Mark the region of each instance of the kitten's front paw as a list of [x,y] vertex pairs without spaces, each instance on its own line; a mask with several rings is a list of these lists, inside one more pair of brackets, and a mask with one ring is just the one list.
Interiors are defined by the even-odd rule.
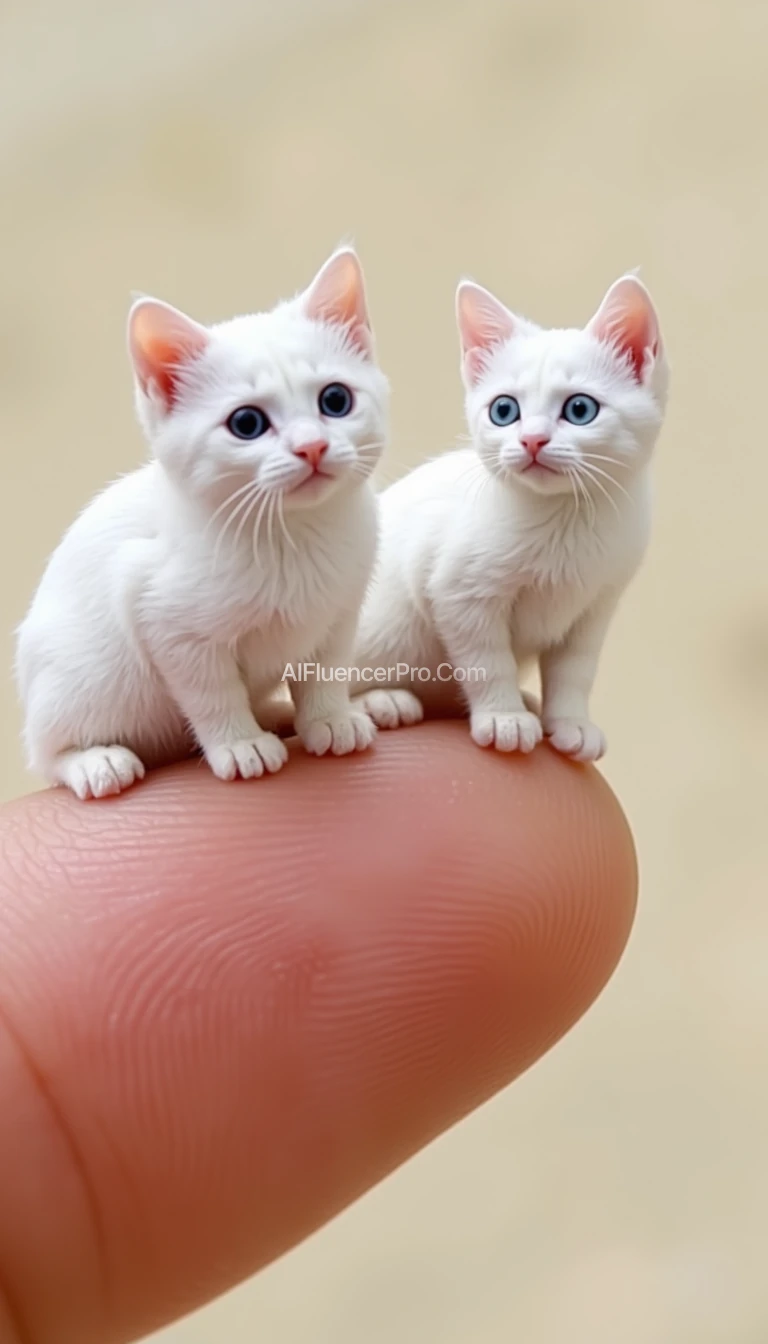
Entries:
[[368,692],[356,701],[372,719],[377,728],[386,729],[395,729],[401,726],[409,726],[420,722],[424,716],[423,708],[419,699],[410,691],[399,689],[387,690],[379,689]]
[[69,788],[83,801],[117,795],[145,777],[145,767],[139,758],[128,748],[118,745],[103,747],[95,747],[67,753],[58,758],[55,768],[51,773],[53,779]]
[[470,726],[472,739],[481,747],[495,747],[497,751],[508,752],[519,751],[523,753],[530,753],[542,739],[542,729],[540,721],[536,715],[527,711],[503,712],[476,711],[471,715]]
[[206,751],[206,758],[211,769],[217,778],[228,781],[238,778],[247,779],[258,778],[266,772],[272,774],[277,773],[288,760],[288,751],[279,737],[272,733],[262,733],[251,739],[240,740],[215,746]]
[[367,749],[374,741],[376,734],[376,727],[367,714],[353,710],[323,719],[311,720],[305,723],[298,719],[296,725],[298,735],[308,753],[318,756],[323,756],[329,752],[339,756]]
[[578,762],[586,763],[598,761],[605,753],[607,744],[603,732],[588,719],[566,718],[545,719],[545,735],[552,746],[559,752]]

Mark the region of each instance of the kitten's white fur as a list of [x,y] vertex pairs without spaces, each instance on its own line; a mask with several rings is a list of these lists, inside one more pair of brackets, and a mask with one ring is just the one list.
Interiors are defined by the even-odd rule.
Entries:
[[[349,248],[334,253],[305,293],[267,313],[245,316],[206,329],[156,300],[137,300],[129,317],[129,343],[136,379],[137,411],[153,452],[153,460],[100,493],[71,527],[52,557],[18,636],[17,675],[25,712],[25,741],[30,769],[86,798],[118,792],[143,776],[147,766],[177,759],[199,744],[213,772],[223,780],[278,771],[288,757],[283,742],[258,723],[259,707],[279,683],[287,664],[310,660],[329,668],[350,665],[358,613],[374,559],[377,532],[375,499],[368,480],[383,449],[388,417],[388,384],[375,362],[359,261]],[[318,679],[293,685],[297,731],[309,752],[340,754],[369,746],[376,731],[368,716],[351,706],[344,682]],[[273,427],[257,440],[238,440],[225,425],[232,411],[247,404],[264,408]],[[322,416],[317,399],[322,388],[338,381],[355,395],[351,413],[339,419]]]
[[[380,728],[418,721],[425,703],[438,706],[456,698],[458,668],[474,741],[504,751],[532,751],[544,732],[556,749],[582,762],[598,759],[606,748],[602,731],[590,719],[589,700],[602,644],[618,599],[641,561],[650,534],[649,463],[665,410],[668,374],[657,318],[647,291],[634,276],[625,276],[613,286],[584,330],[544,330],[512,314],[488,292],[468,282],[460,285],[457,300],[467,416],[475,447],[430,460],[384,492],[380,500],[381,532],[379,560],[360,623],[356,659],[359,668],[428,668],[429,682],[399,673],[361,699]],[[586,426],[569,424],[561,415],[567,398],[586,393],[601,404],[596,419]],[[520,693],[520,673],[537,659],[543,685],[540,716]],[[521,412],[519,421],[501,429],[490,421],[489,407],[500,394],[517,398]]]

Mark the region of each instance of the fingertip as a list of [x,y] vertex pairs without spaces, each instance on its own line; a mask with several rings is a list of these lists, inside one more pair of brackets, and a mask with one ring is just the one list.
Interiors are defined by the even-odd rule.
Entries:
[[[136,1335],[220,1292],[302,1238],[445,1128],[516,1077],[574,1024],[609,979],[630,933],[638,879],[631,835],[618,803],[597,770],[565,761],[545,746],[524,758],[474,747],[465,723],[428,723],[379,737],[371,753],[315,760],[292,744],[286,770],[261,780],[224,784],[195,762],[154,774],[120,798],[86,806],[60,791],[22,800],[6,813],[2,828],[6,889],[0,957],[3,1007],[35,1061],[94,1193],[110,1268],[112,1325],[79,1317],[66,1335],[83,1341]],[[51,1174],[41,1208],[13,1209],[20,1136],[15,1129],[14,1152],[0,1150],[0,1181],[6,1193],[0,1226],[25,1312],[41,1339],[58,1337],[68,1299],[35,1287],[62,1279],[42,1264],[33,1228],[46,1216],[50,1239],[73,1253],[72,1218]],[[40,1146],[30,1124],[25,1137]]]

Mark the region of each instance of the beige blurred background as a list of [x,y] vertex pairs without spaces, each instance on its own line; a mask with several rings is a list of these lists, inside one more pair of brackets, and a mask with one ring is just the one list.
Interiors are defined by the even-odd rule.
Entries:
[[[395,436],[388,476],[448,444],[462,427],[452,303],[458,273],[468,272],[536,320],[564,324],[586,319],[615,275],[640,263],[661,311],[675,378],[669,419],[658,454],[656,530],[650,559],[623,606],[602,665],[596,708],[612,743],[605,768],[637,832],[643,893],[635,936],[616,978],[589,1017],[517,1086],[468,1120],[285,1261],[163,1337],[167,1344],[507,1344],[763,1344],[768,1337],[768,973],[768,588],[766,419],[768,10],[765,0],[595,0],[581,6],[559,0],[143,0],[115,8],[96,0],[4,0],[0,20],[0,409],[2,658],[10,666],[12,634],[52,545],[95,489],[144,453],[132,416],[123,331],[130,290],[152,291],[208,321],[270,303],[304,284],[337,241],[353,236],[365,263],[382,359],[395,384]],[[26,789],[10,676],[1,682],[2,795]]]

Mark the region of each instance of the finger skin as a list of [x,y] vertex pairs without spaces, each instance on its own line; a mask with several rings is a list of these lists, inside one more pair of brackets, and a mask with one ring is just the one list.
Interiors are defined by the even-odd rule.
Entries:
[[155,774],[120,798],[85,805],[58,791],[20,800],[0,813],[0,1298],[1,1344],[103,1344],[136,1337],[220,1293],[301,1239],[531,1064],[584,1012],[610,976],[630,932],[636,893],[635,851],[620,809],[598,772],[569,764],[543,746],[526,759],[479,751],[463,725],[444,722],[382,736],[368,755],[316,761],[295,750],[281,774],[249,783],[222,784],[195,762]]

